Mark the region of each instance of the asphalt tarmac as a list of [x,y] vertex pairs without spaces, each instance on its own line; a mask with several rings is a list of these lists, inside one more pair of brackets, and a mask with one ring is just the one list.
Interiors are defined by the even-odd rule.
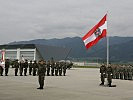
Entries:
[[74,68],[67,71],[67,76],[46,76],[45,81],[45,86],[43,90],[39,90],[37,89],[39,86],[38,81],[38,77],[36,76],[14,76],[14,69],[10,69],[9,74],[9,76],[0,76],[0,100],[133,100],[133,81],[125,80],[113,80],[113,84],[118,86],[114,87],[99,86],[100,82],[100,78],[99,69],[87,68],[81,69],[83,68]]

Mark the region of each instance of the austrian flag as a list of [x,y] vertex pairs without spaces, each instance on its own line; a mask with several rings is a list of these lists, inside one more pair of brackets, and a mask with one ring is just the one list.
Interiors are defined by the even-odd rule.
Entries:
[[97,43],[101,38],[106,37],[107,31],[107,19],[106,21],[107,13],[100,21],[100,22],[93,27],[83,38],[82,36],[82,39],[86,47],[86,49],[90,48],[91,47]]

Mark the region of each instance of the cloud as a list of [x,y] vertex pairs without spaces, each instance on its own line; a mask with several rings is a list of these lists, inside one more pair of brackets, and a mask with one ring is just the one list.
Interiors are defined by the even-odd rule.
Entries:
[[103,1],[95,0],[5,0],[0,0],[0,44],[7,43],[13,41],[27,40],[31,39],[44,38],[62,38],[67,37],[82,36],[98,22],[104,15],[108,10],[108,31],[109,35],[114,36],[133,36],[132,31],[133,33],[133,27],[132,29],[133,23],[132,24],[133,16],[133,10],[132,12],[133,7],[132,5],[133,1],[129,0],[101,0]]

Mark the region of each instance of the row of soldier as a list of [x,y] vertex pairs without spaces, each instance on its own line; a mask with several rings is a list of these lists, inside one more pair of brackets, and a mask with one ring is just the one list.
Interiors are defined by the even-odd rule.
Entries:
[[116,79],[127,80],[132,80],[133,78],[133,66],[131,65],[119,65],[111,64],[113,65],[109,64],[109,65],[107,68],[105,64],[102,64],[100,68],[101,80],[101,84],[99,85],[104,85],[105,79],[106,77],[108,81],[108,84],[111,88],[112,79]]
[[122,79],[127,80],[132,80],[133,78],[133,66],[131,65],[112,65],[112,71],[113,69],[112,78],[115,79],[119,79],[124,80]]
[[[27,71],[29,68],[29,75],[31,75],[36,76],[37,74],[38,66],[38,62],[36,61],[32,62],[34,61],[30,61],[30,63],[28,63],[28,60],[18,62],[20,61],[17,60],[16,59],[12,65],[13,68],[15,68],[15,76],[18,76],[18,70],[20,74],[20,76],[23,76],[23,72],[24,72],[24,76],[27,76]],[[44,65],[46,66],[46,72],[47,76],[51,76],[49,75],[54,76],[54,75],[56,76],[60,76],[64,75],[64,76],[66,75],[67,63],[65,62],[56,62],[52,60],[50,61],[51,60],[46,61],[48,62],[44,61]],[[8,58],[5,62],[5,76],[8,76],[9,66],[10,66],[9,61],[9,60]],[[0,75],[3,76],[3,70],[4,70],[1,66],[0,68]]]

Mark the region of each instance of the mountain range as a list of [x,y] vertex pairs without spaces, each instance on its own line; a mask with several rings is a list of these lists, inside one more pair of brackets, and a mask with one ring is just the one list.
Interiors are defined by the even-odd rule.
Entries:
[[[69,58],[74,59],[99,59],[104,61],[106,58],[106,38],[101,39],[96,45],[91,48],[87,50],[86,49],[82,40],[80,37],[75,37],[69,38],[71,37],[65,37],[67,38],[59,39],[55,39],[57,38],[51,39],[37,39],[28,41],[24,41],[12,42],[8,44],[41,44],[54,46],[58,46],[62,47],[71,48],[71,51],[69,55]],[[115,36],[113,37],[109,37],[109,56],[111,61],[116,62],[132,62],[133,60],[133,37],[121,37]]]

